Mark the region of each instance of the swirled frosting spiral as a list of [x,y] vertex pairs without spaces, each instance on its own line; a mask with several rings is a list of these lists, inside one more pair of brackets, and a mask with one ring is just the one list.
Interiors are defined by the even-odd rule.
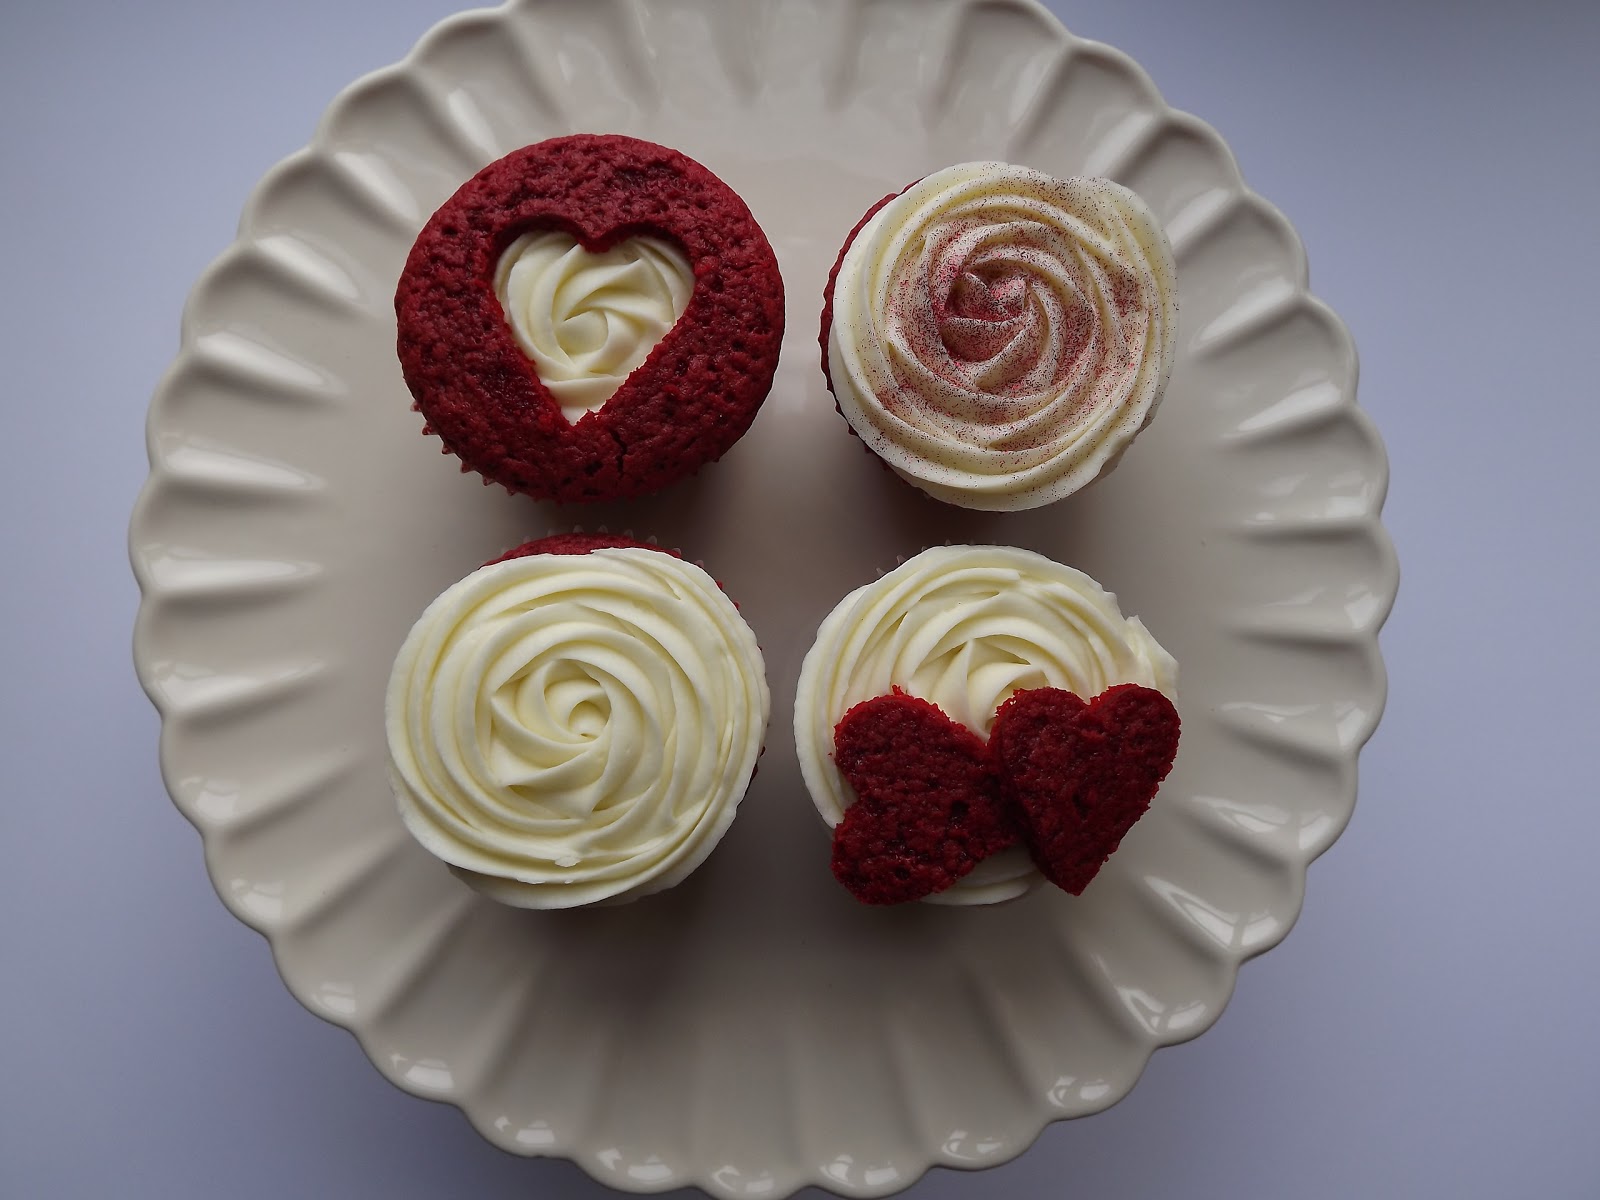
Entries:
[[861,229],[843,256],[832,293],[833,317],[828,346],[829,369],[839,407],[861,438],[901,476],[940,500],[975,509],[1019,510],[1051,503],[1081,488],[1109,468],[1152,416],[1171,370],[1176,319],[1175,265],[1166,238],[1141,198],[1109,179],[1056,179],[1026,167],[983,161],[953,166],[928,176],[885,204]]
[[[1016,691],[1049,686],[1090,698],[1118,683],[1138,683],[1176,698],[1177,665],[1137,618],[1123,618],[1115,598],[1086,574],[1029,551],[1011,547],[957,546],[928,549],[886,575],[848,595],[823,622],[802,666],[795,704],[795,735],[802,775],[821,816],[835,826],[856,797],[833,763],[833,729],[850,707],[897,687],[936,704],[951,718],[987,738],[998,707]],[[946,892],[929,898],[933,903],[988,904],[1020,895],[1041,879],[1024,850],[1015,847],[985,861]]]
[[473,886],[510,905],[534,908],[562,908],[646,894],[679,883],[704,860],[732,822],[760,752],[770,709],[764,667],[754,634],[707,573],[666,553],[632,548],[517,558],[481,568],[445,592],[426,609],[399,651],[388,687],[386,712],[391,774],[402,818],[413,835]]
[[603,406],[681,317],[693,292],[694,274],[686,256],[673,243],[653,237],[630,237],[599,253],[591,253],[566,232],[546,230],[523,235],[509,245],[498,260],[494,288],[517,340],[569,422]]

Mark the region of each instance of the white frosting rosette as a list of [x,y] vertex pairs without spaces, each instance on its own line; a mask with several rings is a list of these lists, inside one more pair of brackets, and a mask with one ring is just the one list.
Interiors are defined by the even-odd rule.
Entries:
[[694,288],[693,269],[678,246],[661,238],[642,236],[625,239],[598,253],[591,253],[567,232],[545,230],[525,234],[511,243],[497,261],[495,290],[519,346],[534,364],[541,381],[571,422],[604,405],[670,330],[686,309]]
[[[1140,684],[1176,699],[1177,664],[1136,618],[1124,618],[1114,597],[1086,574],[1024,549],[996,546],[957,546],[931,548],[848,596],[826,617],[802,665],[795,703],[795,738],[802,775],[817,809],[831,828],[857,798],[833,761],[834,727],[853,706],[897,688],[935,704],[951,719],[987,739],[998,708],[1016,691],[1046,687],[1069,690],[1087,701],[1116,684]],[[1016,846],[985,860],[948,890],[926,898],[928,902],[959,905],[996,903],[1022,894],[1042,880],[1025,850]]]
[[854,430],[898,475],[938,499],[967,508],[1010,511],[1037,507],[1066,497],[1107,471],[1151,418],[1171,371],[1176,323],[1176,269],[1167,239],[1139,196],[1107,178],[1057,179],[1023,166],[977,161],[931,173],[879,209],[852,240],[841,261],[833,289],[827,356],[835,398]]
[[475,888],[509,905],[557,909],[632,898],[674,886],[703,862],[730,825],[755,768],[770,710],[763,660],[752,631],[714,581],[698,567],[654,549],[619,548],[574,555],[538,554],[488,565],[449,588],[425,610],[397,655],[388,689],[386,715],[391,775],[402,819],[417,840]]

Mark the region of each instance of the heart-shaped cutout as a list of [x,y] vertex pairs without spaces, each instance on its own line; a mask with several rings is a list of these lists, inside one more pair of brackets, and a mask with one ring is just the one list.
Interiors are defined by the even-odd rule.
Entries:
[[532,361],[540,380],[571,423],[604,406],[684,314],[694,287],[693,270],[683,250],[664,238],[641,236],[625,238],[600,251],[591,251],[567,231],[546,229],[522,234],[502,252],[495,273],[495,291],[518,345]]
[[[672,149],[621,135],[571,135],[524,147],[485,167],[437,210],[414,242],[396,291],[397,345],[403,375],[426,425],[464,465],[510,490],[557,502],[614,500],[653,493],[720,457],[748,430],[768,392],[776,369],[784,326],[783,284],[772,248],[742,199],[705,167]],[[623,379],[605,399],[596,385],[578,384],[575,395],[558,398],[514,329],[516,301],[504,305],[495,285],[507,249],[527,235],[555,234],[600,260],[627,244],[657,242],[681,252],[692,282],[681,313],[655,339],[633,338],[630,352],[615,355],[612,373]],[[608,336],[628,323],[597,320],[575,305],[567,315],[579,319],[564,332],[579,353],[605,356]]]
[[835,728],[835,764],[858,796],[834,830],[832,873],[857,899],[870,904],[893,904],[919,899],[950,887],[984,858],[1018,841],[1017,825],[1002,805],[983,740],[931,703],[896,690],[850,708]]
[[988,748],[1005,798],[1023,823],[1022,833],[1038,868],[1053,883],[1074,895],[1080,894],[1145,811],[1174,763],[1181,727],[1174,704],[1159,691],[1132,684],[1111,687],[1087,704],[1071,692],[1050,688],[1018,692],[998,709]]

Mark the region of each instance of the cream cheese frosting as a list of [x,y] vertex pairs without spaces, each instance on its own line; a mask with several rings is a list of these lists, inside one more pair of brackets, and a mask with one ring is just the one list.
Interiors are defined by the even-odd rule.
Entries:
[[731,824],[762,747],[770,706],[763,661],[753,633],[714,581],[702,569],[658,551],[623,547],[575,555],[534,555],[484,566],[444,592],[422,613],[396,658],[387,693],[386,718],[391,777],[404,823],[417,840],[474,887],[514,907],[555,908],[630,899],[675,885],[701,864]]
[[[897,688],[937,704],[949,717],[987,739],[998,707],[1016,691],[1044,687],[1063,688],[1088,700],[1115,684],[1134,683],[1153,688],[1176,700],[1177,664],[1136,618],[1123,618],[1115,598],[1086,574],[1024,549],[994,546],[954,546],[928,549],[874,582],[851,593],[825,619],[802,665],[795,703],[795,739],[803,778],[820,814],[830,827],[837,825],[856,796],[833,762],[833,729],[852,706]],[[964,905],[993,903],[1022,894],[1042,879],[1020,846],[989,858],[947,891],[928,898],[929,902]]]
[[548,230],[527,233],[511,243],[499,258],[494,279],[495,291],[519,345],[534,364],[539,376],[570,422],[603,406],[684,313],[693,290],[693,270],[685,254],[669,240],[643,236],[628,238],[599,253],[591,253],[567,232]]
[[1026,167],[991,161],[956,165],[927,176],[878,210],[848,245],[834,284],[827,360],[838,406],[860,437],[902,477],[940,500],[970,508],[1009,511],[1049,504],[1086,485],[1111,466],[1154,413],[1171,370],[1176,322],[1176,270],[1170,247],[1151,211],[1135,193],[1105,178],[1057,179]]

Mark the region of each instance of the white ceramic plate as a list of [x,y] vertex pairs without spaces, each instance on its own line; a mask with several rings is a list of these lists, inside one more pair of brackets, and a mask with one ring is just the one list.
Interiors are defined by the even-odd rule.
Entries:
[[[175,802],[203,835],[209,874],[230,909],[269,938],[287,985],[310,1010],[355,1032],[377,1067],[404,1089],[459,1104],[487,1138],[516,1153],[569,1155],[604,1182],[642,1191],[695,1183],[720,1196],[779,1196],[810,1182],[860,1196],[900,1189],[933,1163],[980,1167],[1018,1154],[1048,1121],[1102,1110],[1130,1089],[1153,1048],[1197,1035],[1218,1017],[1242,960],[1277,943],[1297,917],[1307,864],[1337,837],[1352,811],[1357,751],[1377,723],[1385,689],[1375,636],[1395,593],[1397,568],[1378,518],[1387,476],[1380,440],[1354,403],[1356,356],[1341,322],[1307,294],[1304,254],[1290,225],[1244,187],[1227,148],[1206,125],[1166,107],[1144,74],[1122,54],[1072,37],[1028,0],[674,0],[571,0],[468,13],[439,25],[402,64],[359,81],[333,103],[311,146],[269,173],[247,205],[238,242],[198,281],[185,317],[182,350],[153,403],[148,431],[152,473],[132,521],[132,554],[144,596],[135,645],[141,679],[163,714],[162,765]],[[653,534],[702,558],[741,603],[766,650],[775,702],[767,754],[738,822],[706,866],[677,890],[624,909],[544,914],[507,910],[475,895],[408,839],[384,781],[381,698],[393,651],[429,598],[517,540],[578,524]],[[574,130],[626,132],[674,145],[707,164],[745,197],[777,248],[789,295],[789,329],[777,383],[752,432],[720,463],[657,498],[590,509],[548,507],[481,487],[421,436],[394,358],[393,288],[411,239],[432,210],[483,163],[519,145]],[[1140,616],[1182,663],[1183,752],[1154,809],[1081,899],[1048,890],[991,910],[858,907],[828,876],[826,832],[802,790],[789,732],[795,674],[819,620],[844,593],[928,543],[1017,543],[1090,571]],[[940,506],[894,480],[851,439],[822,387],[815,342],[821,285],[841,239],[869,203],[937,166],[973,158],[1006,158],[1059,174],[1108,174],[1141,192],[1167,226],[1180,263],[1180,350],[1163,410],[1114,475],[1084,494],[1028,515],[978,514]]]

